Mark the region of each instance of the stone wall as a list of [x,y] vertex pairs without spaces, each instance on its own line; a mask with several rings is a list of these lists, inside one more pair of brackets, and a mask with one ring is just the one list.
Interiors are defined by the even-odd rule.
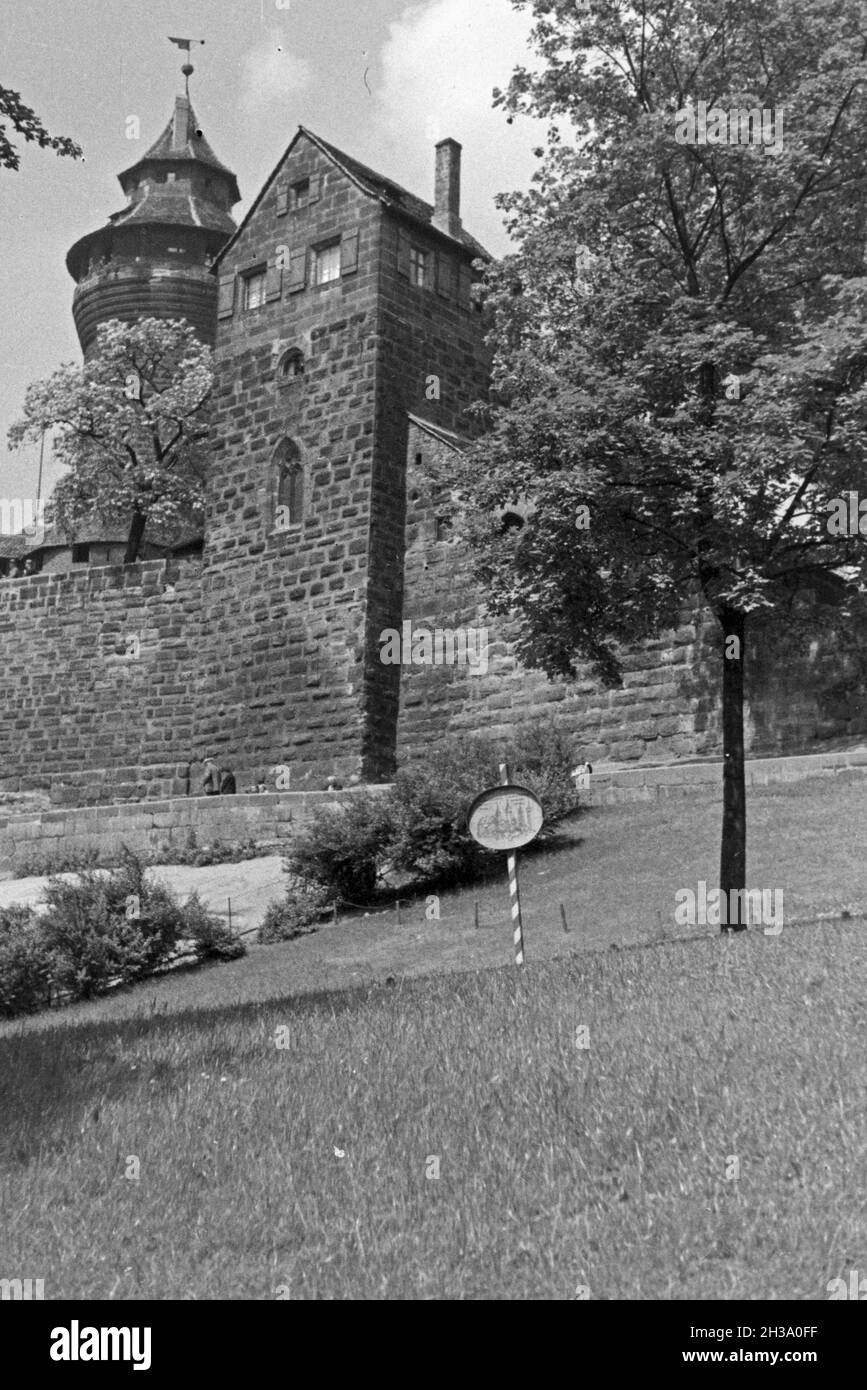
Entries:
[[[662,801],[697,795],[710,802],[722,800],[722,761],[710,762],[690,762],[657,767],[641,765],[592,773],[587,789],[580,793],[582,803],[591,806],[606,806],[632,802]],[[838,786],[867,777],[867,747],[796,756],[770,757],[745,761],[745,781],[747,788],[764,787],[817,777],[835,779]]]
[[62,574],[44,574],[0,582],[0,793],[47,792],[55,802],[78,805],[183,793],[188,789],[188,766],[194,755],[195,672],[201,609],[199,562],[159,560],[126,567],[83,568]]
[[[214,279],[208,267],[184,262],[175,266],[166,263],[170,258],[167,252],[161,256],[140,258],[132,262],[120,260],[110,261],[92,272],[76,286],[73,302],[73,313],[80,341],[86,355],[94,346],[99,325],[112,317],[130,323],[145,317],[165,319],[184,317],[191,323],[202,341],[210,344],[214,342],[216,299]],[[178,239],[167,234],[166,241]]]
[[[377,695],[373,711],[379,741],[388,748],[383,774],[393,775],[400,700],[400,667],[381,662],[382,631],[400,627],[405,610],[405,538],[408,513],[406,465],[412,415],[422,416],[437,428],[466,435],[473,429],[466,410],[486,393],[491,361],[483,338],[487,327],[471,298],[473,251],[434,229],[394,215],[383,218],[381,237],[379,313],[380,335],[377,363],[376,470],[373,494],[370,545],[371,567],[366,635],[367,681]],[[424,257],[422,284],[412,280],[412,258]]]
[[[247,778],[264,764],[288,764],[298,776],[382,779],[394,771],[400,671],[379,661],[380,632],[401,622],[407,412],[428,404],[434,419],[454,428],[486,382],[481,320],[470,305],[471,250],[382,206],[302,131],[261,194],[254,212],[219,261],[220,298],[213,461],[206,527],[203,628],[206,657],[201,694],[202,733]],[[278,524],[275,503],[280,452],[287,440],[303,467],[303,517]],[[340,243],[340,274],[316,285],[312,267],[318,248]],[[409,246],[427,257],[426,283],[416,286],[409,278]],[[245,285],[262,268],[266,273],[265,301],[249,305]],[[286,379],[281,370],[287,351],[299,352],[303,371]],[[304,181],[317,192],[296,205],[294,190]]]
[[[103,858],[116,855],[124,846],[136,852],[184,850],[192,833],[199,848],[216,842],[254,841],[258,845],[270,845],[279,853],[291,837],[318,809],[337,800],[335,792],[284,793],[253,795],[184,797],[134,804],[52,810],[0,817],[0,871],[18,871],[24,865],[41,867],[47,856],[76,855],[96,849]],[[341,801],[356,794],[350,789],[339,794]]]
[[[478,589],[472,584],[469,555],[437,525],[442,500],[433,479],[451,445],[432,432],[413,425],[408,444],[406,555],[403,618],[423,628],[488,627],[488,671],[481,675],[466,665],[414,665],[402,667],[398,754],[400,762],[422,756],[448,735],[483,731],[506,737],[524,722],[555,721],[574,735],[576,749],[594,765],[652,763],[721,755],[722,744],[720,694],[722,653],[718,624],[708,612],[683,610],[678,627],[624,655],[623,688],[607,691],[587,667],[575,683],[549,682],[543,674],[518,667],[511,642],[514,630],[501,619],[484,618]],[[858,633],[828,630],[807,643],[784,631],[779,639],[755,629],[747,647],[745,737],[748,751],[759,754],[804,752],[836,740],[851,740],[867,733],[866,621]]]
[[[329,164],[312,143],[302,138],[266,187],[255,213],[219,265],[223,296],[218,347],[213,459],[207,511],[203,598],[204,665],[201,690],[202,732],[216,750],[224,752],[243,780],[269,765],[290,764],[294,775],[376,773],[376,757],[362,770],[362,731],[366,704],[363,657],[374,420],[378,207]],[[293,288],[293,254],[332,236],[344,237],[357,253],[335,281]],[[276,512],[277,452],[285,439],[298,450],[303,471],[303,517],[279,530]],[[267,268],[270,298],[256,308],[244,308],[244,277],[259,266]],[[282,211],[291,184],[319,175],[318,200],[297,210]],[[294,347],[302,354],[302,374],[281,376],[283,354]],[[288,258],[283,268],[275,264],[280,246]]]

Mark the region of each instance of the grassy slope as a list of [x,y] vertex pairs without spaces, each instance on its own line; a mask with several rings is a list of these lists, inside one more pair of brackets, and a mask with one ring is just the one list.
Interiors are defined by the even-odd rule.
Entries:
[[[297,992],[344,988],[381,979],[509,964],[513,956],[505,871],[488,885],[442,896],[440,921],[426,919],[424,898],[402,908],[399,926],[393,913],[343,921],[287,945],[253,948],[248,958],[229,966],[153,981],[133,991],[28,1022],[26,1028],[74,1026],[87,1019],[104,1020],[146,1016],[155,1005],[171,1011],[281,998]],[[530,963],[583,948],[640,942],[690,931],[674,924],[675,891],[718,882],[720,808],[694,796],[651,805],[633,804],[596,811],[575,821],[572,845],[553,854],[520,857],[527,959]],[[748,887],[783,888],[786,923],[849,905],[867,914],[867,777],[818,779],[751,793],[748,809]],[[212,870],[156,870],[183,892],[194,884],[217,910],[225,909],[225,894],[232,891],[234,913],[246,923],[257,920],[278,889],[277,861],[258,860],[247,866],[220,866]],[[473,929],[473,899],[478,897],[483,930]],[[565,903],[569,933],[562,932],[559,902]],[[225,874],[235,868],[238,874],[236,890]],[[213,895],[208,894],[207,875],[213,875]],[[704,937],[714,929],[704,926],[696,934]],[[11,1026],[0,1022],[0,1039]]]
[[[508,931],[475,932],[455,919],[455,900],[444,898],[442,922],[411,921],[386,933],[374,923],[336,928],[326,957],[303,957],[330,932],[253,953],[248,960],[4,1030],[0,1045],[0,1263],[4,1277],[45,1278],[47,1297],[274,1298],[282,1285],[295,1297],[572,1297],[580,1283],[596,1298],[827,1298],[827,1280],[867,1266],[867,1054],[867,935],[864,921],[783,927],[782,936],[723,939],[708,928],[694,940],[628,948],[626,942],[655,936],[657,903],[672,921],[675,890],[713,874],[718,811],[687,800],[659,808],[625,808],[579,822],[583,844],[560,855],[526,861],[529,965],[436,976],[324,996],[286,997],[294,988],[313,989],[325,963],[347,979],[358,963],[383,971],[388,953],[408,972],[467,968],[469,949],[486,954],[485,965],[509,960]],[[867,786],[803,785],[752,799],[750,885],[784,887],[787,916],[867,898],[863,850]],[[566,905],[577,929],[567,937],[547,916],[571,882]],[[544,958],[609,936],[622,947]],[[128,1154],[142,1162],[138,1182],[123,1176]],[[589,1026],[590,1049],[575,1045],[578,1026]],[[500,886],[486,890],[493,909],[503,912]],[[740,1177],[725,1178],[730,1155],[740,1159]],[[284,1025],[290,1046],[278,1050],[274,1030]],[[439,1179],[424,1175],[431,1156],[439,1157]]]
[[[282,1285],[295,1297],[571,1297],[585,1283],[593,1298],[825,1298],[828,1279],[867,1266],[865,1203],[865,933],[862,921],[765,936],[588,953],[557,963],[452,976],[319,998],[20,1036],[4,1045],[2,1158],[3,1268],[10,1274],[45,1279],[47,1297],[274,1298]],[[142,1162],[138,1182],[123,1176],[129,1154]],[[725,1179],[730,1155],[740,1159],[740,1177]],[[575,1045],[581,1024],[589,1026],[589,1050]],[[439,1179],[424,1175],[433,1155],[440,1157]],[[288,1048],[276,1047],[275,1029],[286,1026]]]

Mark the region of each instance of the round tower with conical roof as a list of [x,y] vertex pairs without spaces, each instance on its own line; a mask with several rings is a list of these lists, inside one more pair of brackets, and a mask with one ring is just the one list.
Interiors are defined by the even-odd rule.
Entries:
[[93,348],[99,324],[113,317],[129,323],[145,317],[188,319],[202,342],[214,345],[217,322],[217,282],[210,269],[213,259],[233,233],[236,225],[229,210],[241,199],[235,175],[219,161],[203,135],[188,95],[176,97],[173,117],[152,147],[133,165],[118,176],[129,205],[109,218],[105,226],[79,239],[67,253],[67,267],[76,284],[72,312],[85,358]]

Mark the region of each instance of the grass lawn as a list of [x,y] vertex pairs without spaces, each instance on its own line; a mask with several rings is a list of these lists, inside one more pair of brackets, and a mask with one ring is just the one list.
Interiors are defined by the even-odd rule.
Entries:
[[[440,921],[426,921],[423,902],[401,923],[346,923],[195,975],[176,975],[130,992],[0,1029],[0,1275],[45,1280],[45,1298],[543,1298],[571,1298],[584,1286],[592,1299],[828,1298],[827,1281],[867,1267],[867,926],[863,917],[815,924],[816,911],[867,904],[867,782],[833,780],[762,791],[750,798],[749,886],[784,888],[786,925],[776,938],[756,930],[728,939],[709,927],[672,941],[675,890],[715,881],[719,810],[689,798],[659,805],[612,808],[578,820],[570,848],[524,861],[528,965],[512,967],[503,884],[480,892],[483,922],[498,914],[501,928],[474,931],[470,895],[443,895]],[[398,978],[325,993],[323,985],[348,985],[357,971]],[[572,931],[564,935],[557,909],[563,899]]]

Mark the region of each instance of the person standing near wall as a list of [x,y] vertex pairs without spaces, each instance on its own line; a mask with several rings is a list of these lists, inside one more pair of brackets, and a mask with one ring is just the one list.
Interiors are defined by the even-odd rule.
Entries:
[[585,789],[589,788],[592,771],[592,767],[589,762],[583,761],[574,768],[571,774],[576,790]]
[[211,757],[207,757],[204,763],[204,775],[202,787],[204,795],[231,794],[236,794],[236,780],[231,770]]

